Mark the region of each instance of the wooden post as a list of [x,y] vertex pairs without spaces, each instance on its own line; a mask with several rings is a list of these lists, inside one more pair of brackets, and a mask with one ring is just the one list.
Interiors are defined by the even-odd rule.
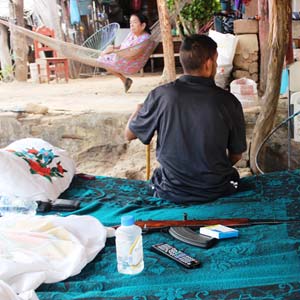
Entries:
[[[28,71],[27,64],[27,60],[28,48],[27,41],[25,36],[16,32],[12,30],[11,33],[11,42],[14,54],[15,64],[15,76],[16,80],[21,81],[27,81]],[[10,17],[14,23],[15,19],[17,24],[18,25],[24,27],[24,5],[23,0],[9,0],[10,6]]]
[[250,165],[251,169],[254,173],[258,172],[255,159],[258,150],[262,142],[272,129],[276,115],[277,106],[279,98],[281,81],[281,77],[285,55],[286,55],[289,38],[289,19],[291,15],[291,5],[290,1],[282,0],[272,0],[269,8],[270,16],[270,31],[268,47],[270,48],[270,53],[268,67],[266,86],[266,90],[262,98],[263,105],[260,113],[254,128],[250,150]]
[[258,13],[260,17],[259,22],[259,36],[260,58],[260,75],[259,88],[260,94],[264,94],[266,87],[267,76],[268,66],[268,59],[270,51],[268,44],[269,28],[269,19],[268,0],[258,0]]
[[7,29],[4,25],[0,25],[0,54],[1,74],[1,78],[5,81],[9,81],[13,80],[12,62],[9,50],[8,43],[8,34]]
[[175,63],[174,52],[173,41],[171,31],[171,26],[170,19],[167,6],[167,2],[164,0],[157,0],[157,4],[161,31],[162,42],[164,55],[164,76],[163,81],[168,82],[172,81],[176,79]]
[[147,145],[146,146],[146,180],[149,180],[150,178],[151,167],[151,163],[150,160],[151,162],[150,149],[151,151],[150,147],[151,143]]
[[[164,58],[164,62],[163,81],[168,82],[175,80],[176,78],[175,62],[174,51],[173,40],[171,32],[171,26],[169,14],[167,6],[167,2],[164,0],[157,0],[157,5],[159,16],[162,43],[163,47]],[[146,180],[149,180],[151,167],[150,164],[150,144],[146,146]]]

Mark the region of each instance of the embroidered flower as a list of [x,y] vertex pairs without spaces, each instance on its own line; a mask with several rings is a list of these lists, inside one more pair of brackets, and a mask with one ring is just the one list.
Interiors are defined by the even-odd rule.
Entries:
[[64,174],[62,173],[66,172],[66,169],[65,171],[61,165],[61,162],[59,162],[56,164],[57,166],[58,171],[60,174]]
[[63,177],[63,174],[68,171],[63,168],[60,161],[55,163],[57,164],[51,168],[50,164],[52,163],[53,159],[59,157],[53,153],[52,149],[47,149],[49,150],[43,148],[39,150],[32,148],[21,151],[17,151],[9,150],[8,151],[13,153],[17,156],[25,160],[29,165],[31,174],[38,174],[46,178],[52,183],[52,177]]
[[28,162],[31,168],[31,173],[35,173],[39,174],[43,176],[50,176],[51,170],[52,169],[48,168],[42,167],[42,165],[36,161],[30,160],[28,160]]
[[31,150],[30,148],[27,152],[32,154],[36,154],[39,152],[35,149],[33,148]]

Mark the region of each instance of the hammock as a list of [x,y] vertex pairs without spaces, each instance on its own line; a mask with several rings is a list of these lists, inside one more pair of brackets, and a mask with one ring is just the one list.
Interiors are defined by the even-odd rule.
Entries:
[[[108,69],[105,63],[101,63],[96,60],[100,55],[101,51],[66,42],[64,41],[48,37],[8,22],[4,20],[0,19],[0,24],[2,24],[21,34],[23,34],[30,38],[46,45],[57,51],[60,55],[90,66],[103,68],[108,70],[115,71],[126,74],[133,74],[138,72],[143,67],[158,44],[160,40],[160,33],[159,22],[156,22],[151,29],[151,35],[149,39],[132,47],[113,52],[117,55],[116,62],[116,70],[110,66]],[[119,68],[124,64],[130,64],[130,63],[134,64],[132,68],[127,68],[125,73]],[[139,63],[135,64],[136,58],[141,57],[142,55],[142,59],[139,59]],[[119,60],[123,62],[123,64],[119,64]]]

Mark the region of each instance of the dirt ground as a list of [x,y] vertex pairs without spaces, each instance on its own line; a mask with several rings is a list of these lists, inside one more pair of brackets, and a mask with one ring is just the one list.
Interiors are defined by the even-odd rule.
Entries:
[[133,82],[132,86],[127,95],[124,91],[122,82],[117,78],[111,75],[102,75],[95,77],[80,79],[72,79],[66,84],[63,80],[58,83],[52,80],[49,84],[45,83],[40,84],[32,82],[15,82],[5,83],[0,81],[0,106],[1,111],[20,110],[29,103],[37,104],[47,106],[49,110],[84,111],[111,112],[129,112],[134,110],[137,104],[143,102],[147,94],[150,90],[158,85],[161,79],[161,74],[150,74],[146,73],[143,77],[139,74],[132,76]]

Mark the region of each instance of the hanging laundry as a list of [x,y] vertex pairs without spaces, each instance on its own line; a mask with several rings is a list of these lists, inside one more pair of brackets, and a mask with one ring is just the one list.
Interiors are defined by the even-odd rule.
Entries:
[[70,21],[72,25],[79,24],[80,22],[80,16],[77,0],[70,0]]

